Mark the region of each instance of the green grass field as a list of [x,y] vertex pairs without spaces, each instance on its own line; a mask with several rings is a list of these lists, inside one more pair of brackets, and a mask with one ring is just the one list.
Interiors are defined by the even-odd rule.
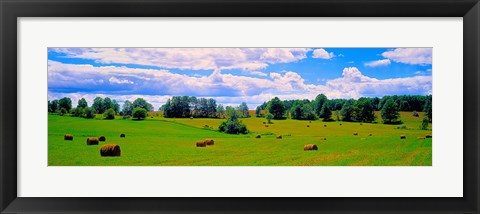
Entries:
[[[233,135],[217,132],[218,125],[225,119],[169,119],[158,116],[149,117],[144,121],[124,120],[119,117],[114,120],[90,119],[53,115],[48,115],[48,166],[432,166],[432,138],[421,140],[416,138],[430,134],[432,130],[419,130],[423,113],[418,117],[413,117],[411,112],[401,112],[401,118],[405,124],[396,125],[344,122],[334,122],[287,120],[275,120],[267,128],[263,123],[266,119],[253,117],[242,119],[251,133],[247,135]],[[122,153],[120,157],[101,157],[99,151],[101,146],[108,143],[119,144]],[[96,145],[86,146],[86,137],[97,137],[102,135],[106,137],[106,141]],[[196,147],[195,142],[207,138],[215,139],[215,145],[206,147]],[[318,145],[318,151],[303,151],[303,145],[312,143]],[[74,135],[74,141],[64,141],[63,136],[68,133]],[[275,135],[282,135],[283,139],[276,139]],[[258,140],[254,137],[258,134],[262,135]],[[400,139],[400,135],[405,135],[407,139]],[[125,132],[126,138],[118,137]],[[205,124],[214,128],[204,128]],[[328,140],[319,140],[323,136]],[[353,132],[359,132],[356,137]]]

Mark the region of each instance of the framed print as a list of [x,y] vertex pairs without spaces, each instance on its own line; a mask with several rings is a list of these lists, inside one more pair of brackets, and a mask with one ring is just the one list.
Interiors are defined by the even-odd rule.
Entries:
[[477,0],[461,1],[289,1],[112,1],[39,1],[2,1],[1,114],[1,181],[0,208],[2,213],[33,212],[183,212],[366,213],[478,213],[479,202],[478,167],[478,99],[479,5]]

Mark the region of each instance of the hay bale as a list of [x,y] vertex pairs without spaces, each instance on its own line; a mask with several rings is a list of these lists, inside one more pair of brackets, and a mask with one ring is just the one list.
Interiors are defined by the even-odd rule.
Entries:
[[107,145],[103,145],[100,149],[100,152],[101,156],[119,156],[121,155],[121,151],[119,145],[115,144],[105,144]]
[[276,135],[276,139],[282,139],[282,135],[278,135],[277,137]]
[[406,139],[406,136],[405,135],[401,135],[400,138],[401,139]]
[[123,132],[120,136],[121,138],[125,138],[125,134]]
[[307,125],[307,127],[310,127],[310,125]]
[[359,140],[366,140],[368,138],[362,138]]
[[326,137],[320,137],[322,138],[318,138],[321,140],[327,140]]
[[207,144],[205,145],[214,145],[214,140],[212,139],[206,139],[203,141]]
[[265,127],[269,127],[269,125],[265,125]]
[[69,134],[65,134],[64,136],[64,140],[73,140],[73,135]]
[[196,142],[196,147],[206,147],[207,144],[206,143],[204,140],[200,140]]
[[353,135],[358,135],[358,132],[354,132]]
[[424,137],[417,137],[418,140],[424,140],[426,138]]
[[106,140],[105,136],[101,136],[97,139],[99,139],[99,141],[105,142]]
[[430,134],[428,134],[424,137],[427,138],[432,138],[432,135]]
[[318,148],[316,144],[308,144],[304,146],[304,151],[313,150],[318,150]]
[[90,137],[88,138],[87,139],[87,145],[98,145],[99,141],[99,139],[95,137]]
[[261,138],[261,134],[260,136],[259,134],[254,137],[256,138]]

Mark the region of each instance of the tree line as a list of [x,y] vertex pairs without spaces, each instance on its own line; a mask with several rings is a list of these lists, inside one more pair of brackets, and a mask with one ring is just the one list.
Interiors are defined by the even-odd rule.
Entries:
[[[256,117],[262,117],[264,116],[268,119],[280,119],[290,117],[291,119],[306,120],[314,120],[321,119],[324,121],[330,121],[335,120],[359,122],[372,122],[376,120],[375,111],[381,111],[381,116],[384,124],[396,124],[401,123],[399,111],[413,111],[413,116],[419,116],[417,111],[424,111],[427,118],[431,123],[432,117],[432,95],[423,96],[417,95],[389,96],[385,96],[381,98],[375,97],[374,98],[362,97],[358,99],[328,99],[324,94],[320,94],[313,100],[304,99],[302,100],[287,100],[283,101],[276,97],[269,101],[257,107],[256,112]],[[335,115],[331,114],[335,111]],[[265,115],[261,112],[267,113]]]
[[216,100],[211,98],[198,98],[194,96],[174,96],[167,100],[165,104],[160,107],[159,110],[163,111],[163,116],[167,118],[224,118],[228,116],[227,112],[238,112],[238,115],[234,115],[239,118],[245,118],[250,117],[249,109],[246,103],[242,102],[239,106],[235,107],[229,106],[224,107],[222,104],[217,104]]
[[153,110],[153,106],[142,98],[138,98],[132,102],[126,100],[123,105],[123,109],[120,109],[120,106],[116,100],[108,97],[103,98],[99,97],[95,98],[91,106],[89,108],[88,102],[83,98],[79,99],[76,107],[72,107],[72,102],[71,98],[66,97],[56,100],[48,101],[48,113],[55,113],[61,115],[70,114],[70,116],[87,118],[88,119],[95,118],[96,114],[103,114],[105,119],[114,119],[115,115],[119,115],[124,116],[124,118],[132,117],[136,119],[143,119],[147,116],[147,112]]
[[[381,116],[384,124],[394,124],[401,123],[400,119],[399,111],[413,111],[414,116],[419,116],[417,111],[424,111],[425,115],[430,123],[432,119],[432,95],[423,96],[417,95],[389,96],[385,96],[381,98],[375,97],[374,98],[362,97],[358,99],[329,99],[324,94],[320,94],[313,100],[304,99],[300,100],[281,100],[277,97],[265,102],[257,107],[255,113],[257,117],[265,117],[270,121],[272,119],[281,119],[288,118],[300,120],[314,120],[321,119],[324,121],[331,121],[335,120],[361,122],[372,122],[376,120],[375,111],[381,111]],[[84,97],[79,100],[76,108],[72,108],[72,102],[70,98],[66,97],[58,100],[48,101],[48,111],[52,113],[57,113],[63,115],[68,113],[75,117],[93,118],[97,114],[104,114],[105,119],[113,119],[115,115],[120,115],[126,118],[131,117],[138,119],[142,119],[146,117],[148,111],[153,111],[153,106],[142,98],[138,98],[132,102],[126,100],[123,105],[122,110],[115,99],[96,97],[90,108]],[[167,118],[227,118],[235,116],[234,120],[250,117],[249,109],[246,103],[242,102],[239,106],[234,107],[217,104],[216,100],[212,98],[198,98],[194,96],[174,96],[158,109],[163,111],[163,116]]]

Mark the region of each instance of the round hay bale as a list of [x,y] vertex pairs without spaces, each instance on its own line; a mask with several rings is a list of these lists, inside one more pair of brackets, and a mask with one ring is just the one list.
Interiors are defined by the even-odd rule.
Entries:
[[196,147],[206,147],[207,144],[206,143],[204,140],[200,140],[196,142]]
[[101,136],[97,139],[99,139],[99,141],[105,142],[106,140],[105,136]]
[[313,150],[318,150],[318,148],[316,144],[308,144],[304,146],[304,151]]
[[277,137],[276,135],[276,139],[282,139],[282,135],[278,135]]
[[400,138],[401,139],[406,139],[406,136],[405,135],[401,135]]
[[432,135],[430,134],[428,134],[424,137],[427,138],[432,138]]
[[322,138],[318,138],[321,140],[327,140],[326,137],[320,137]]
[[418,140],[424,140],[426,138],[424,137],[417,137]]
[[256,138],[261,138],[261,134],[260,136],[259,134],[254,137]]
[[207,144],[205,145],[214,145],[214,140],[212,139],[206,139],[203,141]]
[[98,145],[99,141],[99,139],[95,137],[90,137],[88,138],[87,139],[87,145]]
[[119,156],[121,155],[121,151],[119,145],[115,144],[105,144],[107,145],[103,145],[100,149],[100,152],[101,156]]
[[65,134],[64,136],[64,140],[73,140],[73,135],[69,134]]
[[358,135],[358,132],[354,132],[353,135]]
[[120,135],[121,138],[125,138],[125,134],[123,133],[121,134]]

